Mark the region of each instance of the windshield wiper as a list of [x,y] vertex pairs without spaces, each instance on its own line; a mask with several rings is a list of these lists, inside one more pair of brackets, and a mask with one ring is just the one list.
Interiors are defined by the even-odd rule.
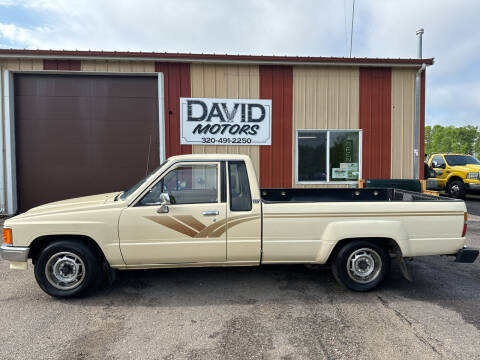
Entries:
[[120,196],[125,192],[123,191],[121,192],[115,196],[114,201],[117,201]]

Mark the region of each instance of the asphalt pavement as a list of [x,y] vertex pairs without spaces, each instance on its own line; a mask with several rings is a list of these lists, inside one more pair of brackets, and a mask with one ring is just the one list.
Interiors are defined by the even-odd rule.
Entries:
[[[433,256],[414,259],[408,265],[414,279],[410,282],[404,279],[395,264],[388,280],[378,289],[368,293],[356,293],[344,289],[335,282],[329,270],[302,266],[269,266],[246,268],[171,269],[121,272],[115,284],[87,298],[64,300],[53,299],[42,292],[36,284],[31,265],[28,271],[12,271],[5,261],[0,261],[0,359],[327,359],[480,359],[480,263],[468,264],[454,263],[452,258]],[[467,238],[469,245],[480,247],[480,217],[471,216]],[[477,204],[468,204],[469,208],[478,209]]]
[[478,192],[474,194],[467,194],[466,201],[466,203],[469,214],[480,216],[480,192]]

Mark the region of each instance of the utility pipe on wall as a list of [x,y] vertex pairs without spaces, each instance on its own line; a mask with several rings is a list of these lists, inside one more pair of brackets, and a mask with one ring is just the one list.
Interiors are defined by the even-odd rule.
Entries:
[[164,114],[165,108],[164,85],[164,75],[161,71],[158,74],[158,97],[159,119],[159,156],[160,164],[166,160],[165,145],[165,119]]
[[[419,163],[420,155],[419,153],[420,149],[420,126],[421,104],[421,76],[422,72],[427,68],[425,62],[421,67],[416,73],[415,86],[415,105],[414,128],[414,138],[413,161],[413,175],[414,179],[419,179],[420,161]],[[417,30],[416,34],[418,37],[418,43],[417,54],[419,59],[423,58],[422,57],[422,36],[424,32],[423,27]],[[423,159],[423,153],[422,156]]]

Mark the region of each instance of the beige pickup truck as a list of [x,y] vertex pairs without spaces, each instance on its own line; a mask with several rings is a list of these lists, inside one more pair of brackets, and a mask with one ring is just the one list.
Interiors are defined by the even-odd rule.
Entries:
[[58,297],[68,297],[94,290],[100,279],[116,270],[175,267],[218,266],[254,266],[264,264],[330,264],[336,279],[347,288],[358,291],[366,291],[376,286],[387,276],[391,260],[424,255],[454,255],[459,262],[474,262],[479,251],[464,247],[467,217],[465,203],[461,200],[426,195],[393,189],[260,189],[251,161],[246,155],[188,155],[171,157],[150,175],[128,190],[61,201],[40,206],[7,220],[4,225],[1,255],[15,268],[27,268],[28,257],[33,261],[36,281],[46,293]]

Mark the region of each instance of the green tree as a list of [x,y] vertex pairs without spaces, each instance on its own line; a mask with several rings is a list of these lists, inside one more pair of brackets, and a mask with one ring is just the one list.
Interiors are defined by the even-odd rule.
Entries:
[[425,129],[425,143],[424,150],[427,155],[433,151],[432,148],[433,144],[432,143],[433,140],[432,135],[432,130],[431,126],[426,126]]
[[453,152],[469,154],[474,154],[478,157],[480,153],[480,128],[471,125],[459,127],[435,125],[434,127],[426,126],[425,129],[425,152],[429,154],[433,152]]

